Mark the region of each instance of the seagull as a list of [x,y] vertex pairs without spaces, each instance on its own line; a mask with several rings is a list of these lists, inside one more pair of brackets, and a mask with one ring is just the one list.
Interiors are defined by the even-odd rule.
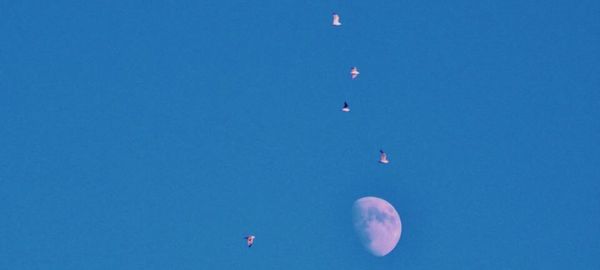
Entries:
[[344,105],[342,111],[345,112],[350,112],[350,109],[348,104],[346,103],[348,102],[344,102]]
[[389,162],[389,160],[387,158],[387,154],[382,150],[380,150],[380,158],[379,163],[386,164],[390,163]]
[[334,13],[332,14],[333,18],[332,25],[335,26],[340,26],[343,24],[340,22],[340,18],[338,14]]
[[352,67],[351,70],[350,75],[351,73],[351,78],[354,79],[361,73],[359,72],[357,67]]
[[256,236],[250,235],[243,238],[247,240],[247,243],[248,247],[251,247],[253,244],[255,237]]

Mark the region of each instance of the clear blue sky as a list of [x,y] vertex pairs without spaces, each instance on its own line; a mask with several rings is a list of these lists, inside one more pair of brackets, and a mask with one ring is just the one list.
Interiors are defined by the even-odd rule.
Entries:
[[[600,269],[600,23],[599,1],[193,1],[156,1],[1,1],[0,11],[0,269],[89,269]],[[363,196],[378,196],[394,204],[403,221],[403,233],[397,248],[381,259],[365,252],[353,231],[351,209],[353,201]],[[387,167],[377,163],[379,148],[388,151],[391,162]],[[341,14],[343,26],[334,30],[330,25],[332,11]],[[242,237],[249,233],[257,235],[255,246],[248,250]],[[351,66],[359,66],[361,77],[351,82],[348,72]],[[346,99],[353,110],[346,115],[339,110]]]

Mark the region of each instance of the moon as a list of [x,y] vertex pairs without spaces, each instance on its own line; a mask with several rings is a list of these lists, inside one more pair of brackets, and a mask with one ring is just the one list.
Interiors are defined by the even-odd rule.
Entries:
[[395,247],[400,239],[402,227],[399,215],[392,205],[388,202],[382,199],[375,197],[364,197],[355,201],[353,205],[353,219],[354,227],[364,247],[372,254],[379,257],[384,256],[391,252]]

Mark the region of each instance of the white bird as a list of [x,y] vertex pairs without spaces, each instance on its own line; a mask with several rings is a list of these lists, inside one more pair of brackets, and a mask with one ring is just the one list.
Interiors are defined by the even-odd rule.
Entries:
[[380,157],[379,162],[383,164],[388,164],[389,162],[389,160],[387,158],[387,154],[382,150],[380,150]]
[[343,24],[340,22],[340,18],[338,14],[337,13],[333,13],[332,15],[333,19],[332,24],[334,26],[340,26]]
[[255,238],[255,236],[251,235],[245,237],[243,238],[247,240],[247,246],[250,247],[252,246]]
[[361,73],[359,72],[357,67],[352,67],[351,70],[350,75],[351,73],[351,78],[354,79]]
[[350,109],[348,104],[346,103],[348,102],[344,102],[344,104],[342,110],[344,112],[350,112]]

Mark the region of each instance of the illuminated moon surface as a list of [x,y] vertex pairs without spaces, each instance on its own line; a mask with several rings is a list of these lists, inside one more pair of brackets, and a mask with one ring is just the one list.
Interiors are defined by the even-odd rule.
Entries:
[[375,256],[385,256],[394,249],[400,238],[402,226],[400,218],[397,212],[391,204],[382,199],[374,197],[363,197],[354,202],[353,209],[353,220],[355,229],[364,247]]

